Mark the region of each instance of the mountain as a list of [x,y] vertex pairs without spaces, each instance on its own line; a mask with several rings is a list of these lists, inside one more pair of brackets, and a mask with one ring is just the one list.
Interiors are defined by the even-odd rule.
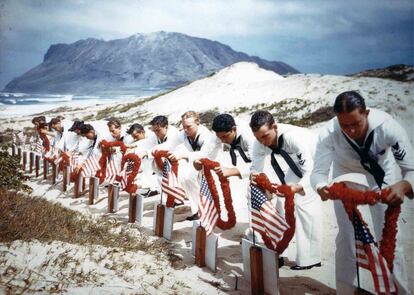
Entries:
[[283,62],[269,61],[240,52],[235,51],[230,47],[218,42],[177,33],[160,32],[147,34],[136,34],[127,38],[107,41],[91,38],[70,44],[59,44],[51,45],[46,54],[42,63],[7,84],[4,91],[9,92],[50,93],[69,93],[73,94],[88,93],[98,93],[110,91],[135,91],[145,89],[159,89],[172,88],[206,76],[232,64],[241,61],[253,62],[265,69],[271,70],[282,75],[299,72]]
[[414,81],[414,67],[411,65],[398,64],[396,65],[392,65],[386,68],[372,69],[364,71],[351,75],[357,77],[374,77],[394,80],[402,82],[407,82]]

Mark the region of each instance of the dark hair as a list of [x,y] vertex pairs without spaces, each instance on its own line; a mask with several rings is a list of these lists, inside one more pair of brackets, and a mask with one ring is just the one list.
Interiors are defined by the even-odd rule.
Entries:
[[336,97],[334,105],[334,112],[337,113],[349,113],[353,111],[358,108],[361,112],[366,110],[365,100],[364,99],[360,94],[355,91],[348,91],[340,94]]
[[168,118],[166,116],[158,115],[160,116],[156,116],[150,121],[150,125],[155,126],[164,127],[168,126]]
[[107,126],[109,127],[113,125],[116,128],[120,128],[121,126],[121,124],[119,120],[115,118],[110,118],[108,121]]
[[50,120],[52,121],[49,122],[49,126],[57,124],[61,122],[61,119],[59,115],[58,117],[56,117]]
[[231,131],[234,126],[236,126],[236,124],[234,118],[229,114],[221,114],[219,115],[218,115],[214,118],[212,126],[213,131],[218,132],[227,132]]
[[266,124],[269,128],[275,123],[275,121],[272,114],[267,111],[259,110],[255,112],[252,116],[249,124],[253,132],[255,132],[259,130],[262,126]]
[[127,134],[131,134],[130,135],[135,131],[141,132],[145,132],[145,131],[142,125],[137,123],[133,124],[132,124],[127,131]]
[[73,125],[69,128],[69,131],[75,131],[77,129],[81,130],[81,128],[84,124],[84,121],[74,121]]
[[39,124],[38,128],[41,129],[42,129],[46,128],[50,130],[49,128],[49,124],[44,122],[43,122],[39,123]]
[[34,124],[39,123],[46,123],[46,119],[45,116],[36,116],[38,117],[34,117],[32,120],[33,125]]
[[88,124],[84,124],[80,127],[80,131],[82,135],[84,135],[93,130],[94,131],[95,131],[94,127],[92,125]]

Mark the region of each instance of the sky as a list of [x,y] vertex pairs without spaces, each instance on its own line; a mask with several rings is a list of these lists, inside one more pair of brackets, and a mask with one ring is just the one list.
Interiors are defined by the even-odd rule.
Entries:
[[0,90],[13,78],[19,76],[42,62],[44,55],[51,44],[62,43],[70,43],[90,37],[107,40],[124,38],[137,33],[147,33],[159,31],[176,32],[215,40],[228,45],[237,50],[266,59],[285,62],[304,73],[337,74],[348,74],[371,68],[377,68],[401,63],[414,65],[414,0],[350,0],[346,1],[322,0],[303,1],[269,0],[157,0],[150,1],[137,0],[0,0]]

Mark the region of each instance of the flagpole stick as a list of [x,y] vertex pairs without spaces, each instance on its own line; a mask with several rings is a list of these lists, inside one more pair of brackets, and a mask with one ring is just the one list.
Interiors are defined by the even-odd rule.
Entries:
[[[251,216],[252,212],[251,214],[252,209],[251,198],[251,188],[250,190],[250,200],[249,204],[250,214],[249,218],[250,220],[250,226],[251,224]],[[253,245],[256,246],[255,236],[255,232],[253,226],[251,226],[253,238]]]
[[[354,231],[355,247],[355,254],[356,264],[357,280],[358,290],[360,290],[361,289],[360,284],[359,267],[359,265],[357,257],[357,252],[356,237],[356,233],[355,226],[353,226]],[[353,219],[355,219],[355,211],[353,211]]]

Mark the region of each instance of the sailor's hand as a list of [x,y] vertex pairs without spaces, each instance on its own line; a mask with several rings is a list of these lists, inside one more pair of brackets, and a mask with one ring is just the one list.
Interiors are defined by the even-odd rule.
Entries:
[[180,159],[178,155],[174,153],[170,152],[168,152],[167,157],[170,161],[178,161]]
[[388,187],[388,195],[386,198],[387,203],[391,204],[392,205],[402,204],[404,200],[405,195],[412,194],[412,190],[411,186],[409,182],[405,180],[402,180]]
[[201,170],[203,166],[200,160],[195,160],[193,163],[194,168],[199,171],[200,170]]
[[292,183],[288,185],[291,187],[292,192],[296,194],[296,193],[301,195],[304,196],[305,196],[305,193],[302,185],[298,184],[297,184]]
[[145,151],[140,151],[136,153],[142,160],[144,157],[148,157],[148,153]]
[[321,187],[317,189],[317,193],[319,194],[323,202],[324,201],[325,201],[329,199],[330,195],[329,191],[329,187],[328,186],[324,186],[322,187]]
[[250,183],[253,185],[257,185],[256,180],[256,176],[260,174],[258,173],[252,173],[250,176]]
[[214,168],[214,170],[217,174],[217,175],[221,177],[225,177],[227,178],[231,176],[240,176],[240,174],[239,170],[235,167],[230,168],[224,167],[219,166],[219,167]]
[[82,167],[83,167],[82,163],[81,165],[79,165],[75,168],[75,172],[78,173],[79,173]]

